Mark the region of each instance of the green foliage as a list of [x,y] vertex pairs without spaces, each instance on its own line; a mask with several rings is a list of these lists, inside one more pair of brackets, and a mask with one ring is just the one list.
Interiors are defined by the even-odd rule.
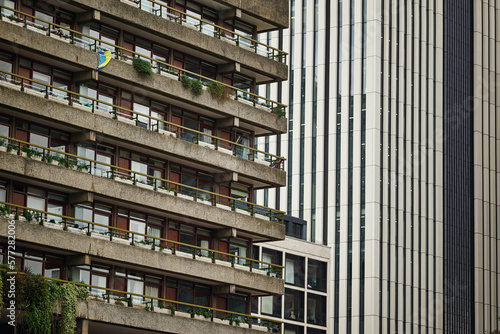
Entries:
[[223,85],[224,84],[215,81],[211,81],[208,85],[208,90],[211,95],[213,99],[217,100],[223,103],[230,99],[229,98],[232,92],[232,89]]
[[[88,296],[88,292],[86,288],[69,283],[60,284],[46,280],[42,275],[34,275],[29,272],[25,274],[16,276],[16,309],[24,311],[24,316],[19,326],[21,333],[38,334],[49,334],[57,332],[68,334],[74,334],[76,327],[77,305],[78,299],[87,300]],[[2,264],[0,275],[0,309],[7,295],[6,290],[9,286],[5,281],[7,277],[5,273],[9,268]],[[53,311],[54,313],[53,305],[61,305],[61,315],[59,323],[54,322]]]
[[180,80],[182,84],[185,89],[189,89],[191,90],[193,94],[198,96],[203,94],[203,84],[198,80],[189,78],[188,76],[184,75],[180,76]]
[[29,210],[24,210],[23,213],[24,219],[25,217],[27,221],[31,221],[33,218],[33,212]]
[[172,303],[171,305],[166,308],[169,309],[170,309],[171,313],[171,315],[175,315],[176,308]]
[[278,116],[282,117],[286,115],[286,113],[281,106],[276,106],[278,107],[272,107],[271,110],[272,113],[278,114]]
[[89,295],[89,294],[86,288],[82,286],[78,286],[70,283],[66,283],[59,286],[58,287],[57,293],[59,296],[62,310],[60,324],[62,332],[66,334],[71,334],[75,333],[76,325],[77,309],[77,305],[78,299],[87,300]]
[[142,76],[148,78],[150,78],[153,74],[152,67],[151,69],[151,64],[147,61],[137,57],[133,59],[133,66],[136,71]]

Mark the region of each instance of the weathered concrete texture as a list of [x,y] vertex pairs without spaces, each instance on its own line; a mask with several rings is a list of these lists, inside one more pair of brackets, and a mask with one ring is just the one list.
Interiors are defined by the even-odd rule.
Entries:
[[[228,284],[246,288],[254,291],[258,294],[277,294],[282,295],[284,291],[284,280],[220,265],[182,257],[136,246],[128,245],[96,238],[81,234],[58,230],[23,221],[16,221],[16,240],[41,245],[48,247],[104,259],[126,263],[183,275],[189,277],[197,277],[207,280],[207,283],[213,285]],[[8,225],[6,218],[0,217],[0,236],[7,239]]]
[[289,0],[271,0],[273,1],[265,0],[214,0],[220,3],[226,4],[240,9],[247,14],[258,18],[268,22],[272,23],[282,29],[288,28],[289,24]]
[[[287,129],[287,119],[272,113],[232,100],[222,103],[214,99],[207,93],[195,97],[190,91],[183,88],[181,83],[174,79],[154,73],[152,78],[145,78],[137,73],[130,64],[113,58],[108,65],[100,71],[100,77],[107,76],[113,79],[122,81],[134,86],[140,86],[173,99],[211,111],[221,115],[238,117],[243,121],[257,127],[276,133],[285,133]],[[0,21],[1,40],[21,45],[52,58],[56,58],[60,61],[72,63],[72,65],[81,66],[82,70],[96,68],[98,59],[96,53],[76,46],[68,44],[9,23]]]
[[[94,321],[155,331],[169,333],[184,333],[188,334],[197,333],[223,334],[238,333],[263,333],[253,329],[247,329],[236,326],[230,326],[227,320],[224,324],[214,323],[208,320],[200,320],[183,317],[177,314],[173,316],[154,312],[150,312],[135,307],[131,308],[123,306],[112,305],[101,301],[89,300],[88,303],[80,302],[78,306],[78,318],[82,318]],[[92,324],[88,325],[92,328]]]
[[107,137],[111,137],[123,142],[127,142],[151,148],[160,152],[164,152],[177,157],[220,169],[222,171],[232,171],[254,180],[275,186],[286,186],[286,175],[284,171],[213,150],[169,136],[158,133],[96,114],[37,96],[25,93],[2,86],[0,86],[0,104],[28,112],[46,118],[82,129],[94,131]]
[[89,191],[106,197],[115,198],[124,202],[130,202],[142,206],[163,210],[177,215],[211,223],[221,227],[230,227],[270,240],[283,240],[285,236],[285,225],[256,218],[195,202],[170,195],[161,193],[101,177],[96,176],[43,162],[29,159],[4,152],[0,152],[1,170],[26,177],[60,185],[70,188],[74,191]]
[[[182,25],[131,6],[117,0],[74,0],[69,2],[84,8],[95,9],[101,12],[101,14],[140,28],[153,34],[163,36],[177,43],[188,46],[192,49],[197,50],[228,61],[240,63],[244,67],[252,71],[271,77],[276,81],[285,81],[288,77],[288,66],[250,51],[216,38],[212,38],[200,32]],[[274,1],[256,1],[264,5],[263,12],[267,10],[273,11],[275,6]],[[252,6],[245,5],[245,8],[260,8],[255,4]],[[286,2],[285,7],[288,13],[288,5]],[[288,21],[288,15],[284,18]]]

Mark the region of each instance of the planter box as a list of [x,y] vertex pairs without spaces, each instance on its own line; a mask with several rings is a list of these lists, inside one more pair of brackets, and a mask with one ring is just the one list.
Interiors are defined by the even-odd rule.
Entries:
[[231,207],[228,205],[227,205],[216,203],[216,207],[222,209],[230,211],[232,211]]
[[202,321],[211,321],[211,318],[210,317],[206,318],[204,317],[206,316],[200,315],[194,315],[194,319]]
[[193,199],[194,201],[193,196],[182,194],[178,193],[177,197],[179,198],[183,198],[184,199],[193,201]]
[[214,317],[213,322],[215,323],[229,325],[229,321],[227,320],[222,320],[218,318]]
[[249,211],[244,210],[237,208],[234,210],[238,213],[250,216],[251,215]]
[[267,272],[263,270],[253,268],[252,271],[254,273],[263,275],[267,275]]
[[136,182],[136,186],[140,187],[145,189],[154,190],[154,186],[153,185],[145,184],[140,182]]
[[176,311],[174,316],[179,317],[191,318],[191,314],[189,313],[184,312]]
[[270,165],[269,161],[264,160],[257,158],[253,161],[255,162],[263,165],[270,166]]
[[164,314],[171,315],[171,311],[170,309],[155,307],[154,310],[154,312]]
[[52,160],[51,164],[54,165],[60,166],[59,165],[59,161],[58,161],[54,159],[55,160]]
[[233,151],[231,150],[220,147],[218,147],[218,151],[226,154],[233,155]]
[[246,329],[251,328],[248,326],[250,325],[246,323],[240,323],[239,327],[244,328],[248,328]]
[[212,202],[208,200],[201,199],[197,199],[197,202],[200,203],[207,205],[212,206]]
[[62,41],[66,43],[70,43],[70,38],[64,38],[56,34],[52,33],[50,33],[50,37],[51,37],[60,41]]
[[38,161],[42,161],[42,157],[40,156],[32,156],[31,159],[34,160]]
[[215,262],[216,264],[221,265],[228,267],[231,267],[231,263],[227,261],[221,260],[217,260],[216,258]]
[[196,260],[203,262],[210,263],[212,263],[212,258],[201,256],[196,256]]
[[211,149],[215,149],[215,148],[214,144],[208,143],[201,141],[199,141],[198,144],[199,146],[206,147]]
[[158,188],[157,187],[157,191],[161,193],[170,195],[174,196],[175,194],[175,193],[166,189]]
[[114,242],[123,244],[128,245],[130,245],[131,241],[129,240],[118,237],[113,237],[112,240]]
[[0,146],[0,151],[2,152],[6,152],[7,151],[7,147],[5,146]]
[[267,332],[268,330],[267,326],[252,325],[252,329],[255,330],[260,331]]
[[138,242],[134,242],[134,245],[138,247],[151,250],[152,249],[152,245],[145,244]]
[[118,121],[130,124],[135,126],[136,125],[136,121],[134,119],[126,118],[128,117],[118,116]]
[[129,179],[122,178],[120,177],[116,177],[115,180],[116,181],[127,184],[131,184],[131,185],[133,184],[133,180]]
[[132,6],[138,8],[138,3],[133,2],[129,0],[121,0],[121,2]]
[[87,233],[86,230],[83,230],[78,228],[70,227],[68,225],[68,231],[72,233],[79,234],[85,234]]
[[43,224],[45,225],[43,226],[50,228],[58,230],[63,230],[63,227],[65,227],[61,224],[56,224],[47,222]]
[[188,253],[180,251],[176,251],[176,254],[174,255],[186,258],[193,259],[193,255],[190,253]]
[[235,263],[234,266],[234,268],[241,270],[248,271],[250,270],[248,266],[246,266],[238,264]]
[[254,216],[254,217],[259,219],[268,220],[268,221],[270,220],[268,216],[263,215],[255,213]]
[[168,77],[174,80],[178,80],[178,76],[164,71],[161,71],[160,74],[164,76]]
[[[160,252],[168,254],[172,254],[172,250],[168,249],[164,249]],[[159,251],[160,251],[159,247],[154,248]]]
[[109,240],[109,237],[105,235],[101,234],[97,232],[92,231],[91,233],[91,237],[105,240]]
[[38,33],[46,35],[47,33],[47,32],[43,30],[31,25],[28,23],[27,25],[27,29]]
[[98,115],[110,118],[113,118],[113,114],[110,113],[106,111],[100,110],[96,108],[95,110],[94,108],[94,113]]
[[175,138],[177,137],[177,134],[174,132],[162,129],[159,129],[159,133],[169,136],[171,136]]

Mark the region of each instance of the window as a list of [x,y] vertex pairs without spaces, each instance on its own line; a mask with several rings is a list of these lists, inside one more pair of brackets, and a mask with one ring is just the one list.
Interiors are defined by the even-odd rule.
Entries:
[[90,107],[108,113],[112,113],[115,111],[113,105],[116,105],[117,89],[113,87],[109,86],[96,82],[91,81],[86,83],[79,86],[79,93],[102,102],[96,102],[92,100],[84,98],[80,98],[79,103],[85,106]]
[[[75,206],[75,218],[108,226],[112,225],[112,207],[107,205],[96,203],[86,203],[84,204],[79,204]],[[91,225],[90,230],[100,233],[108,233],[109,231],[107,228],[99,226]],[[81,228],[88,228],[88,224],[81,222],[76,222],[77,226]]]
[[325,262],[309,259],[308,262],[308,288],[319,291],[326,292],[327,284],[327,263]]
[[254,97],[247,93],[253,93],[255,84],[254,79],[236,73],[226,74],[223,77],[223,83],[230,85],[241,90],[236,92],[238,97],[242,97],[248,99],[253,98]]
[[[40,188],[18,184],[14,184],[13,191],[13,203],[19,205],[26,207],[60,215],[66,215],[67,199],[65,195]],[[61,217],[48,214],[49,215],[42,215],[45,220],[59,223],[63,221]]]
[[[243,240],[245,239],[231,237],[230,239],[229,237],[229,253],[235,255],[240,256],[248,259],[249,241],[247,240]],[[240,258],[235,258],[235,263],[243,265],[249,265],[248,261],[244,259]]]
[[[212,235],[211,231],[201,228],[188,225],[170,221],[169,224],[168,235],[168,239],[174,241],[179,241],[186,244],[195,245],[202,248],[211,249],[212,247]],[[181,251],[191,253],[193,252],[193,248],[183,245],[177,245],[176,248]],[[201,256],[209,256],[209,252],[205,250],[201,250]]]
[[286,323],[284,325],[284,334],[303,334],[304,330],[305,329],[301,326],[294,325]]
[[196,74],[216,80],[217,74],[217,69],[216,65],[209,63],[197,58],[175,51],[174,54],[174,61],[173,65],[180,68],[193,73],[185,73],[185,75],[194,79],[199,80],[199,76],[195,75]]
[[231,186],[230,197],[241,200],[239,201],[235,201],[235,206],[240,209],[247,210],[249,209],[249,205],[244,202],[251,202],[251,186],[239,183],[233,182],[232,181]]
[[[244,295],[234,294],[227,294],[229,295],[217,296],[217,309],[229,310],[233,312],[239,313],[246,314],[248,313],[249,301],[249,297]],[[237,316],[241,321],[245,318],[242,316]],[[225,316],[222,314],[218,313],[217,316]]]
[[[200,21],[196,19],[202,19],[211,22],[215,24],[218,20],[216,11],[210,8],[196,2],[187,0],[175,0],[175,9],[176,9],[190,15],[191,16],[182,15],[182,19],[187,23],[199,27]],[[202,33],[214,35],[214,30],[213,26],[207,24],[203,24],[202,29]],[[176,11],[176,15],[179,16],[180,15]]]
[[[28,0],[22,0],[21,11],[28,14],[32,15],[42,20],[35,20],[35,24],[46,27],[50,25],[46,22],[48,22],[57,24],[67,28],[73,28],[74,24],[74,14],[63,10],[58,7],[55,7],[40,1]],[[26,20],[32,21],[31,17]]]
[[266,296],[261,298],[261,313],[263,314],[281,318],[281,316],[282,296]]
[[[9,8],[15,9],[15,1],[13,0],[0,0],[0,5],[2,5]],[[14,12],[4,8],[1,8],[0,11],[1,15],[7,17],[11,15],[14,15]]]
[[[13,73],[13,69],[14,57],[8,54],[1,52],[0,53],[0,70],[8,72]],[[7,81],[11,81],[13,76],[3,73],[0,72],[0,80]]]
[[[135,111],[146,116],[137,115],[137,125],[143,128],[149,129],[153,131],[156,131],[165,129],[165,125],[163,122],[146,117],[149,116],[162,120],[166,120],[168,113],[168,105],[154,101],[133,93],[122,91],[121,107]],[[120,109],[120,115],[130,118],[133,117],[135,120],[136,116],[128,112]]]
[[[64,90],[71,90],[72,74],[69,72],[53,68],[47,65],[22,58],[19,59],[19,75],[35,80],[38,82],[33,82],[25,80],[25,84],[30,88],[39,92],[45,92],[48,84]],[[56,89],[49,88],[50,94],[60,98],[67,98],[68,96],[66,92]]]
[[79,159],[78,163],[85,164],[90,164],[90,170],[91,174],[96,175],[102,177],[112,177],[111,171],[111,167],[106,165],[113,165],[114,152],[114,148],[107,146],[99,144],[86,144],[80,144],[77,148],[77,154],[78,156],[104,163],[102,164],[91,162],[87,160]]
[[[181,183],[190,187],[180,187],[179,191],[183,194],[189,195],[198,198],[202,200],[210,200],[212,196],[208,192],[213,192],[213,187],[214,181],[212,176],[189,168],[171,164],[170,168],[171,172],[170,176],[170,180]],[[199,191],[193,188],[201,189],[206,191]]]
[[[10,124],[11,122],[9,118],[8,117],[4,117],[0,115],[0,135],[6,137],[10,137]],[[7,146],[7,139],[1,138],[0,139],[0,145]]]
[[[136,294],[152,297],[160,298],[162,295],[162,278],[132,271],[127,271],[124,269],[116,269],[114,281],[114,290],[125,291]],[[142,304],[149,302],[152,300],[145,300],[145,298],[137,296],[132,296],[133,303]],[[118,297],[125,297],[125,295],[121,293],[114,293]],[[158,307],[158,300],[153,300],[153,305]]]
[[288,284],[304,287],[304,278],[305,272],[304,257],[297,256],[289,254],[286,254],[285,269],[285,283]]
[[284,304],[285,319],[287,319],[304,322],[304,292],[294,290],[286,288],[285,291],[285,306]]
[[[215,129],[215,121],[199,115],[186,111],[177,108],[173,108],[172,115],[172,123],[180,125],[203,133],[208,135],[212,135]],[[180,136],[183,140],[195,143],[197,143],[198,139],[198,134],[194,132],[187,130],[182,130]],[[212,143],[212,138],[208,136],[200,135],[199,140],[208,143]]]
[[[203,306],[211,306],[211,291],[210,287],[176,280],[172,279],[167,279],[167,294],[166,299],[172,300],[176,300],[181,302]],[[183,305],[178,305],[177,309],[183,312],[187,312],[187,311],[192,309],[191,306]]]
[[[68,152],[70,143],[70,134],[65,133],[42,126],[18,120],[16,123],[17,126],[16,131],[16,139],[32,143],[33,144],[53,149],[57,151]],[[44,152],[49,154],[61,157],[65,157],[62,153],[48,152]],[[31,147],[33,149],[40,152],[43,152],[43,148]]]
[[[166,47],[157,44],[150,41],[137,36],[133,35],[129,33],[124,33],[124,37],[123,46],[124,48],[135,52],[140,55],[145,56],[141,58],[151,63],[151,58],[152,58],[165,63],[170,63],[170,50]],[[161,69],[166,69],[166,65],[154,62],[153,66],[156,70],[159,65]],[[131,57],[136,56],[129,52],[123,52],[127,55]]]
[[[224,21],[224,28],[228,29],[245,37],[246,38],[239,38],[239,44],[248,47],[253,47],[254,43],[250,39],[254,39],[256,30],[255,26],[243,22],[238,20],[232,20],[228,20]],[[225,36],[229,38],[236,38],[236,36],[227,32],[226,31]]]
[[[82,282],[88,285],[104,288],[108,288],[108,286],[110,279],[110,268],[106,266],[97,264],[88,265],[74,267],[70,268],[68,280],[75,282]],[[96,288],[88,288],[91,295],[101,297],[106,294],[108,294],[107,290]]]
[[[119,166],[126,169],[143,174],[145,175],[135,174],[135,180],[139,182],[157,186],[165,186],[160,179],[165,179],[165,174],[166,162],[161,160],[152,158],[147,156],[136,153],[123,150],[120,150]],[[122,176],[130,176],[128,172],[120,170],[117,173]],[[144,175],[154,176],[155,178],[148,177]]]
[[19,268],[20,271],[28,271],[34,274],[39,274],[46,277],[59,279],[63,277],[64,265],[64,257],[61,257],[37,251],[27,250],[21,250],[20,251],[18,247],[17,250],[14,254],[16,264]]
[[[265,248],[263,246],[262,251],[262,261],[268,263],[280,265],[282,265],[282,252]],[[267,269],[274,268],[270,265],[262,264],[262,268],[260,269]],[[273,273],[271,270],[271,276],[279,277],[279,273]]]
[[0,201],[5,202],[7,202],[8,184],[7,181],[1,180],[0,178]]
[[[119,34],[119,30],[110,27],[100,23],[101,22],[90,22],[82,26],[82,33],[100,40],[100,41],[86,37],[82,37],[82,41],[88,45],[82,47],[87,47],[92,50],[94,50],[94,45],[96,45],[105,51],[115,52],[116,48],[114,46],[118,44]],[[77,42],[78,45],[80,42]]]
[[307,322],[310,324],[315,324],[317,325],[326,326],[326,296],[322,296],[309,293],[307,295]]
[[[163,237],[163,229],[164,223],[163,219],[158,217],[154,217],[144,214],[130,211],[123,209],[118,209],[117,226],[118,228],[127,230],[138,233],[150,235],[156,237]],[[147,242],[152,241],[143,236],[134,234],[134,240],[140,242]],[[155,243],[159,244],[158,239]],[[129,239],[133,236],[129,235]]]
[[235,149],[236,151],[236,156],[245,159],[251,159],[250,155],[251,151],[248,147],[253,147],[254,139],[254,137],[252,133],[238,129],[234,130],[233,138],[233,142],[244,146],[246,147],[244,147],[237,145]]
[[308,328],[307,330],[307,334],[326,334],[326,332],[327,331],[318,329],[312,328]]

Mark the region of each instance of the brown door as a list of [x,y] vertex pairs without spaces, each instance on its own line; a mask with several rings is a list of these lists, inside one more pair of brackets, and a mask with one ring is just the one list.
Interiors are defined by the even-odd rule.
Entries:
[[[132,110],[132,102],[130,101],[125,100],[121,100],[120,106],[126,109]],[[120,115],[128,118],[132,118],[131,115],[133,114],[129,111],[128,111],[121,109],[120,111]]]
[[[117,223],[116,227],[121,229],[128,230],[129,226],[128,225],[128,220],[127,218],[118,216],[117,219]],[[123,237],[127,235],[127,233],[122,231],[117,231],[117,235]]]
[[[168,300],[177,301],[177,289],[172,287],[167,287],[166,295],[166,299]],[[168,303],[167,301],[167,304],[171,304],[173,303]]]
[[[119,158],[119,162],[118,165],[120,168],[124,168],[130,170],[131,164],[130,165],[130,160],[123,158]],[[130,172],[119,169],[117,173],[120,176],[130,176]]]
[[226,149],[231,149],[231,145],[228,141],[231,141],[231,133],[226,131],[222,131],[221,134],[221,138],[227,141],[222,141],[221,141],[219,145],[223,148]]
[[[230,187],[224,186],[221,185],[220,187],[220,191],[219,191],[221,195],[228,196],[229,198],[230,194]],[[220,196],[219,199],[219,203],[225,205],[229,205],[230,203],[230,199]]]
[[[177,183],[181,183],[181,177],[180,173],[175,172],[171,171],[170,174],[169,180],[170,180]],[[177,192],[180,192],[180,185],[174,184],[172,183],[168,185],[171,188],[175,188]]]
[[[27,78],[31,78],[31,70],[21,67],[19,67],[19,75]],[[30,81],[25,79],[23,79],[23,83],[26,84],[30,85]]]
[[[167,239],[173,241],[179,241],[179,232],[180,231],[176,230],[169,229]],[[175,249],[177,249],[179,248],[178,245],[177,245],[173,243],[168,243],[169,248],[170,247],[174,247],[175,245]]]

